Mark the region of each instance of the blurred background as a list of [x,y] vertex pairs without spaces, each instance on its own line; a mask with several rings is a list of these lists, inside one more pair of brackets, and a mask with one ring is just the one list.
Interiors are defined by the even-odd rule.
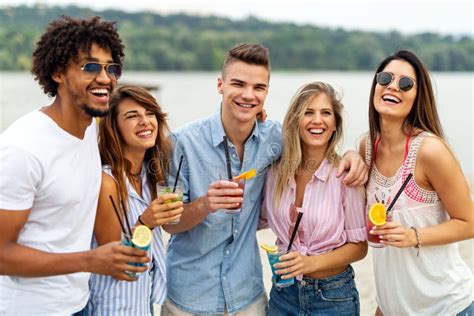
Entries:
[[[148,86],[168,113],[170,126],[175,128],[198,118],[212,114],[219,106],[220,98],[216,90],[217,79],[226,51],[236,44],[244,42],[257,42],[269,47],[272,63],[272,72],[266,108],[270,119],[282,121],[291,97],[298,87],[309,81],[324,81],[333,85],[340,94],[345,107],[345,138],[341,150],[354,149],[358,139],[368,129],[367,112],[369,91],[375,68],[382,59],[398,49],[410,49],[418,55],[431,72],[440,117],[449,143],[458,157],[472,192],[473,174],[473,123],[474,51],[473,2],[465,0],[407,0],[389,1],[363,0],[355,2],[345,0],[239,1],[195,0],[125,1],[57,0],[43,1],[29,0],[1,0],[0,5],[0,133],[18,117],[32,110],[50,104],[52,100],[45,95],[30,73],[32,51],[41,34],[49,22],[63,15],[86,17],[98,15],[117,22],[117,27],[126,47],[123,82]],[[371,315],[376,305],[370,253],[365,260],[355,264],[357,283],[361,296],[362,315]],[[460,244],[463,255],[473,269],[472,241]],[[259,241],[274,243],[274,237],[270,231],[258,232]],[[267,291],[270,287],[269,272],[266,257],[262,255]]]

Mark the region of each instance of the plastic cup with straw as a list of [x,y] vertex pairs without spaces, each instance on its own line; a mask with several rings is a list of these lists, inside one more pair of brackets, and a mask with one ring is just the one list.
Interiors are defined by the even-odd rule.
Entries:
[[[136,227],[132,234],[130,224],[127,215],[123,212],[122,212],[125,220],[126,226],[124,225],[122,221],[118,210],[111,195],[109,195],[110,200],[113,208],[116,214],[122,230],[121,235],[121,241],[123,245],[140,249],[148,251],[151,243],[152,237],[152,233],[150,229],[144,225],[140,225]],[[133,272],[125,271],[130,277],[137,278],[138,276],[137,272]],[[129,265],[134,266],[144,266],[144,263],[128,263]],[[127,227],[128,231],[124,228]]]
[[[229,195],[229,197],[242,197],[243,199],[243,192],[245,188],[246,179],[248,178],[244,177],[233,177],[231,169],[231,164],[228,144],[227,137],[223,135],[223,141],[226,161],[227,175],[227,179],[238,184],[238,188],[242,189],[242,194],[234,195]],[[241,212],[241,209],[242,205],[240,202],[236,207],[225,209],[224,212],[228,214],[237,214]]]
[[[181,155],[178,168],[176,175],[174,184],[171,188],[166,181],[161,181],[157,183],[157,196],[159,197],[166,194],[174,193],[178,195],[179,196],[175,199],[169,199],[164,201],[165,204],[174,203],[172,202],[182,201],[183,197],[183,190],[182,186],[178,185],[178,180],[183,161],[184,157],[185,156]],[[168,224],[177,224],[180,222],[180,218],[176,220],[171,222],[168,222]]]
[[410,173],[405,180],[395,195],[387,209],[386,210],[384,204],[380,203],[376,203],[371,205],[368,209],[367,218],[367,237],[369,246],[376,248],[382,248],[386,246],[381,243],[378,235],[373,235],[369,233],[373,228],[375,226],[382,226],[388,221],[390,222],[392,219],[392,210],[394,206],[401,194],[413,175],[414,174]]
[[291,249],[291,247],[295,239],[296,234],[298,230],[303,213],[298,211],[298,215],[290,238],[289,244],[286,251],[278,251],[278,248],[275,246],[269,246],[264,244],[259,246],[267,252],[267,255],[272,272],[272,280],[275,286],[281,288],[293,285],[295,282],[294,278],[286,279],[282,279],[280,274],[279,275],[274,272],[278,269],[273,266],[277,263],[281,262],[279,258],[283,255],[287,254]]

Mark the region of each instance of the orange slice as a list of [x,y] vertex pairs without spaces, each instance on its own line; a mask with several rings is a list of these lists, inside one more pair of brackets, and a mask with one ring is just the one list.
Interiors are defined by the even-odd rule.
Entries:
[[234,180],[243,180],[241,179],[249,180],[256,176],[257,172],[257,170],[255,169],[251,169],[249,170],[244,172],[237,176],[233,177]]
[[380,203],[375,203],[370,207],[368,216],[371,223],[377,226],[385,225],[386,221],[386,210],[384,204]]

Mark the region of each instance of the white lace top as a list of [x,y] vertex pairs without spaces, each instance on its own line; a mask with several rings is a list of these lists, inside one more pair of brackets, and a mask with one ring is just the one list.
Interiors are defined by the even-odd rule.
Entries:
[[[418,258],[416,248],[403,248],[389,247],[372,249],[377,296],[377,303],[385,316],[394,315],[455,315],[467,307],[473,300],[473,279],[471,271],[458,252],[458,243],[445,245],[422,247]],[[392,221],[401,223],[405,227],[424,227],[438,224],[450,219],[436,192],[426,190],[418,186],[413,177],[409,182],[393,208]],[[431,134],[424,132],[410,139],[410,144],[405,161],[393,177],[384,177],[373,164],[371,175],[367,187],[367,201],[368,205],[379,202],[389,205],[393,197],[399,189],[409,173],[415,174],[417,151],[424,138]],[[366,140],[366,162],[370,162],[370,155],[371,141],[367,135]]]

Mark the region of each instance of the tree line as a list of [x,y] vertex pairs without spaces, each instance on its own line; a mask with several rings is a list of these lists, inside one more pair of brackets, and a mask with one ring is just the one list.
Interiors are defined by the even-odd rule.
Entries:
[[126,47],[125,69],[151,71],[187,71],[200,70],[209,71],[221,69],[224,54],[228,49],[238,43],[251,42],[261,43],[270,49],[273,70],[373,70],[384,57],[398,49],[408,49],[414,51],[427,65],[431,71],[474,71],[474,40],[472,35],[457,36],[426,33],[406,35],[396,31],[386,32],[376,32],[354,31],[288,23],[274,23],[251,17],[241,20],[235,20],[214,16],[197,16],[182,14],[163,15],[149,12],[132,13],[115,10],[95,11],[91,9],[74,6],[66,7],[38,5],[30,6],[0,7],[0,70],[29,70],[31,66],[31,54],[39,37],[49,22],[63,15],[78,17],[88,17],[98,15],[107,20],[116,20],[119,31]]

